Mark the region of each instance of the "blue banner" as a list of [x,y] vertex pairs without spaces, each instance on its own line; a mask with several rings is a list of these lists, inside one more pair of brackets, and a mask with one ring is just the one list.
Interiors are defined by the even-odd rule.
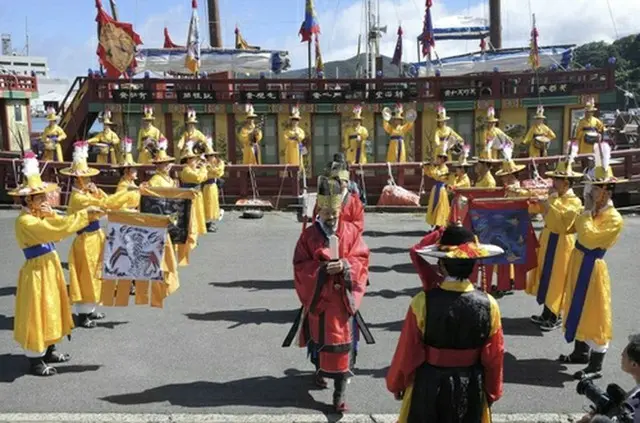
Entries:
[[[513,264],[515,265],[527,263],[527,247],[526,242],[528,230],[530,223],[530,217],[527,208],[511,209],[497,209],[493,208],[487,209],[473,209],[469,211],[471,221],[472,231],[478,236],[480,243],[491,244],[501,247],[505,251],[504,255],[488,259],[482,260],[482,264],[492,265]],[[505,203],[504,206],[508,207]]]

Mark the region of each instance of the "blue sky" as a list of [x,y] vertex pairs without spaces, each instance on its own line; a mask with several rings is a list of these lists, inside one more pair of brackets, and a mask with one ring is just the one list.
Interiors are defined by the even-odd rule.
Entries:
[[[3,6],[0,15],[0,33],[12,33],[14,48],[21,50],[25,43],[25,19],[28,15],[31,55],[47,55],[53,75],[69,77],[85,73],[88,67],[97,67],[96,48],[95,0],[2,0]],[[536,13],[542,44],[576,42],[614,38],[621,32],[640,31],[640,21],[631,17],[640,15],[640,1],[610,0],[615,20],[608,19],[607,0],[534,0],[532,9],[521,0],[503,0],[503,37],[505,46],[528,44],[530,13]],[[245,39],[251,44],[267,48],[289,50],[294,67],[306,66],[306,47],[300,44],[297,33],[304,15],[304,0],[219,0],[224,44],[232,47],[234,39],[233,31],[237,22]],[[191,10],[191,0],[116,0],[120,20],[132,23],[135,29],[142,37],[145,47],[162,47],[163,27],[167,26],[175,43],[184,44]],[[356,53],[358,35],[361,31],[362,0],[314,0],[322,31],[321,45],[325,61],[350,57]],[[383,54],[392,56],[397,25],[401,23],[405,31],[405,60],[414,60],[416,55],[415,37],[421,31],[425,0],[381,0],[382,25],[389,24],[389,32],[382,41],[381,50]],[[488,19],[488,0],[434,0],[433,18],[436,26],[446,26],[453,15],[468,15]],[[441,43],[436,46],[440,57],[477,49],[477,41],[450,44]],[[199,0],[199,12],[202,36],[207,41],[205,0]],[[580,20],[574,19],[576,9],[582,9]],[[106,10],[110,12],[109,0],[102,0]],[[592,27],[588,33],[583,32],[584,27]],[[10,3],[16,7],[6,7]]]

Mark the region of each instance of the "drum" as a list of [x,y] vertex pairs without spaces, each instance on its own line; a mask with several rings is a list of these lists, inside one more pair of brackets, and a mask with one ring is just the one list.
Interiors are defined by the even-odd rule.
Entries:
[[98,150],[100,155],[108,155],[109,153],[109,146],[108,144],[100,143],[96,143],[95,146]]
[[543,135],[538,135],[540,136],[534,136],[534,146],[539,149],[542,150],[546,150],[551,139]]
[[600,139],[600,135],[596,131],[592,130],[590,131],[586,131],[584,134],[584,139],[585,143],[589,144],[593,144],[597,143]]

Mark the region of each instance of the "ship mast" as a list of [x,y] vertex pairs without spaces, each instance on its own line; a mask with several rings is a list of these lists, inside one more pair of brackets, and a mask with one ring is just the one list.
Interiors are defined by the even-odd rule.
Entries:
[[210,45],[214,48],[222,48],[222,40],[220,22],[220,18],[218,0],[208,0],[208,10],[209,32]]
[[365,77],[370,78],[375,78],[377,73],[377,66],[382,70],[382,63],[379,59],[380,53],[379,43],[382,33],[386,31],[386,27],[382,28],[380,26],[380,16],[379,12],[380,8],[380,2],[377,0],[377,4],[375,7],[373,0],[365,0],[365,17],[367,38],[366,51],[366,64]]
[[489,0],[490,31],[490,44],[493,49],[502,49],[501,19],[501,0]]

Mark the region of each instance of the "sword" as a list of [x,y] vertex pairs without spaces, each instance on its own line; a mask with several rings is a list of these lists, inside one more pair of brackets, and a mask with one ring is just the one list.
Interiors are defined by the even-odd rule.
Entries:
[[[304,312],[304,307],[301,307],[298,312],[295,318],[292,326],[286,336],[281,347],[285,348],[291,346],[293,340],[301,324]],[[361,314],[360,311],[357,311],[354,316],[359,329],[362,335],[365,340],[366,344],[375,344],[375,340],[373,336]]]

